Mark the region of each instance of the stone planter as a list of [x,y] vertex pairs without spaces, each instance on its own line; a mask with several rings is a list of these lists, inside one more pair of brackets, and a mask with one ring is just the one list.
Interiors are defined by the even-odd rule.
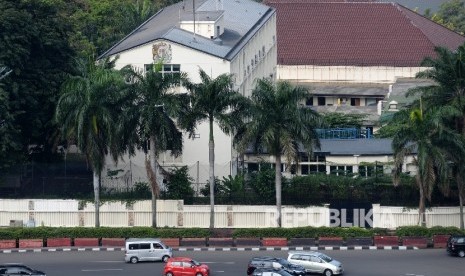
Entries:
[[47,238],[46,241],[46,246],[49,247],[70,247],[71,245],[71,238]]
[[41,239],[20,239],[18,243],[18,247],[21,248],[39,248],[43,247],[43,240]]
[[241,247],[252,246],[259,247],[261,246],[261,242],[259,238],[236,238],[235,240],[235,244],[237,247]]
[[398,246],[399,244],[399,240],[398,236],[374,236],[374,245],[377,246]]
[[198,247],[205,247],[207,243],[206,242],[206,238],[181,238],[180,244],[181,246]]
[[315,243],[316,239],[314,238],[292,238],[288,241],[288,245],[291,246],[314,246],[317,244]]
[[318,245],[321,246],[342,246],[343,244],[343,238],[341,237],[319,237],[318,240]]
[[352,237],[346,239],[346,245],[349,246],[372,246],[373,244],[373,238],[371,237]]
[[125,239],[123,238],[102,238],[101,242],[102,246],[106,246],[106,247],[110,246],[123,247],[125,246]]
[[234,245],[234,242],[232,238],[209,238],[208,241],[208,246],[213,247],[230,247]]
[[434,235],[433,238],[433,247],[436,248],[446,248],[447,246],[447,242],[450,236],[451,235]]
[[99,246],[99,239],[97,238],[74,238],[74,246],[88,246],[95,247]]
[[16,240],[0,240],[0,249],[9,249],[16,248]]
[[261,241],[261,245],[267,247],[283,247],[287,246],[287,238],[269,237],[265,238],[264,237]]
[[427,248],[428,243],[428,239],[425,237],[403,237],[402,240],[402,244],[405,246],[414,246],[420,248]]
[[179,247],[180,245],[180,239],[178,238],[164,238],[160,239],[164,244],[170,247]]

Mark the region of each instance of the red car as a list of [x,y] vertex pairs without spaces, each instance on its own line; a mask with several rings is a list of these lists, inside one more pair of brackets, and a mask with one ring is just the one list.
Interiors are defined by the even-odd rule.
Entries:
[[164,276],[209,276],[209,267],[194,260],[190,258],[184,257],[173,257],[168,259],[168,261],[165,266],[164,271]]

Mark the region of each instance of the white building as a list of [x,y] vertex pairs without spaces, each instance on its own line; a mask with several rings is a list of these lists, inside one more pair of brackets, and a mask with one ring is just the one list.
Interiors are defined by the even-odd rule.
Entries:
[[[415,75],[426,68],[421,66],[421,61],[426,57],[435,57],[434,48],[439,46],[454,50],[465,42],[465,37],[450,30],[397,3],[380,2],[369,0],[358,1],[352,0],[264,0],[266,4],[275,8],[277,13],[277,28],[278,46],[276,79],[286,80],[309,89],[310,95],[304,104],[320,113],[333,112],[348,114],[368,114],[365,124],[366,128],[376,132],[381,112],[396,110],[405,105],[405,94],[408,89],[423,85],[430,85],[430,81],[415,79]],[[321,149],[315,149],[315,157],[307,156],[302,151],[298,166],[292,171],[296,174],[306,174],[318,172],[335,173],[342,171],[364,175],[371,174],[377,166],[385,173],[390,173],[393,159],[391,140],[385,139],[367,139],[363,137],[344,139],[336,138],[330,139],[321,139]],[[249,167],[256,168],[261,161],[274,163],[273,157],[250,154],[244,158]],[[415,173],[416,169],[410,156],[402,167],[404,172]]]
[[[163,60],[165,73],[186,72],[191,81],[200,82],[199,67],[214,78],[223,73],[233,74],[235,81],[235,89],[245,96],[249,96],[255,79],[266,77],[274,78],[276,74],[277,51],[276,46],[276,14],[275,9],[251,0],[185,0],[161,10],[103,54],[100,58],[120,56],[115,65],[117,69],[129,65],[145,71],[153,64]],[[190,140],[185,134],[183,154],[175,160],[169,153],[159,156],[159,163],[165,167],[188,165],[190,174],[199,185],[206,182],[208,178],[208,124],[203,124],[197,127],[196,139]],[[235,172],[237,159],[232,149],[232,139],[215,126],[215,175],[221,178]],[[128,158],[118,164],[120,171],[113,181],[103,180],[107,187],[126,185],[138,181],[146,181],[146,176],[144,163],[145,157],[142,152],[134,157]],[[115,165],[108,161],[108,168],[115,169]]]

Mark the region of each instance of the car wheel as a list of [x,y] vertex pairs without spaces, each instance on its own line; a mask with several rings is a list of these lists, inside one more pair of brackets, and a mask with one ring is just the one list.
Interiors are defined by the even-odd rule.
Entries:
[[465,251],[463,250],[461,250],[458,252],[458,256],[462,258],[465,257]]
[[168,272],[167,271],[166,276],[173,276],[173,273],[172,272]]
[[138,262],[138,258],[136,257],[131,257],[130,260],[131,263],[136,264]]
[[166,255],[162,257],[162,262],[166,262],[164,263],[168,262],[168,261],[170,257],[171,256]]
[[196,276],[203,276],[202,273],[198,272],[197,274],[196,272]]
[[324,275],[327,276],[332,276],[333,274],[331,270],[328,269],[324,271]]

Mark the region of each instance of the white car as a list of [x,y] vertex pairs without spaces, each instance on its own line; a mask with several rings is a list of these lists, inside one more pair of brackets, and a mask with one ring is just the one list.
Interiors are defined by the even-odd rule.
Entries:
[[290,263],[303,266],[308,273],[320,273],[326,276],[339,275],[343,274],[344,270],[342,265],[340,261],[335,260],[328,256],[322,253],[314,251],[290,251],[288,256],[288,260]]

